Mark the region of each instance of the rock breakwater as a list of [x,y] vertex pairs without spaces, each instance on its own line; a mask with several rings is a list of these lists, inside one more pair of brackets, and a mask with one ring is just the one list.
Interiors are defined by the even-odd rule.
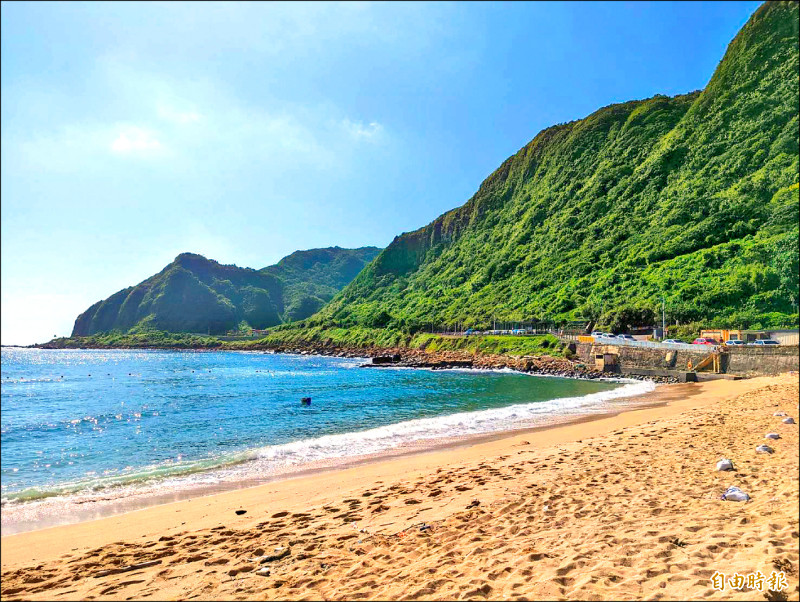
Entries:
[[569,359],[549,356],[512,356],[493,354],[479,354],[461,351],[428,351],[419,349],[370,347],[366,348],[347,348],[312,345],[300,347],[283,346],[270,349],[269,352],[359,358],[369,357],[371,361],[361,366],[374,369],[392,367],[418,368],[435,370],[450,369],[507,369],[530,374],[587,379],[594,379],[616,377],[640,380],[648,380],[659,383],[679,383],[678,377],[668,376],[647,376],[632,374],[602,372],[583,362]]

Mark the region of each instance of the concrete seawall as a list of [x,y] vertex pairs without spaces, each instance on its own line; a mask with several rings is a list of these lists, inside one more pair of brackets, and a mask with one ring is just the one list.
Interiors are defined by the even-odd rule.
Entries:
[[[698,346],[698,350],[664,349],[619,345],[601,345],[590,343],[577,343],[576,353],[582,361],[594,366],[596,354],[612,354],[617,356],[619,367],[622,372],[633,370],[671,370],[686,371],[689,362],[696,366],[711,353],[705,346]],[[772,375],[794,370],[800,370],[800,346],[782,346],[770,348],[751,347],[741,348],[729,348],[721,355],[721,370],[725,373],[743,376]]]
[[800,346],[782,346],[762,348],[755,347],[749,348],[734,348],[729,350],[727,354],[727,363],[722,364],[728,373],[743,375],[772,375],[784,372],[800,370]]

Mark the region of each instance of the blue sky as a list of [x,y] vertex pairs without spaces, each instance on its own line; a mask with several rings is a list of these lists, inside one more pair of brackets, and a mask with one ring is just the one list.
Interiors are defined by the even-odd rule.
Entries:
[[296,250],[327,246],[388,245],[395,235],[421,227],[445,211],[465,203],[486,176],[545,127],[584,117],[602,106],[658,94],[675,95],[704,87],[733,37],[760,2],[417,3],[44,3],[2,2],[0,71],[2,344],[27,344],[70,333],[75,317],[93,303],[160,270],[182,251],[196,252],[224,263],[261,268]]

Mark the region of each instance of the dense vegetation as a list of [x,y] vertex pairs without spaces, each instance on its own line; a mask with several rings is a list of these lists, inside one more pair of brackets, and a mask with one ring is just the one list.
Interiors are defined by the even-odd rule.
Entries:
[[261,329],[288,321],[306,318],[318,310],[357,274],[380,250],[376,248],[343,249],[335,247],[296,252],[284,258],[277,264],[260,270],[220,264],[199,255],[188,253],[181,254],[160,272],[137,285],[123,290],[95,304],[77,318],[72,336],[83,336],[114,331],[142,335],[156,331],[205,333],[216,334],[230,330],[249,327]]
[[336,348],[365,349],[369,347],[425,349],[429,351],[464,351],[480,354],[502,354],[518,356],[531,355],[562,355],[566,353],[564,343],[552,335],[522,336],[487,336],[449,337],[426,333],[408,334],[391,329],[349,328],[303,328],[292,327],[277,329],[264,337],[252,340],[221,340],[217,337],[149,330],[136,333],[122,333],[117,331],[86,336],[77,336],[57,338],[41,346],[45,348],[70,349],[77,348],[141,348],[174,349],[252,350],[282,348]]
[[58,337],[39,347],[61,349],[92,348],[147,348],[170,349],[199,349],[222,348],[223,343],[215,337],[189,334],[185,333],[170,333],[151,329],[143,332],[133,333],[123,333],[115,331],[84,336]]
[[321,327],[299,328],[290,326],[277,329],[258,341],[246,342],[236,345],[237,348],[291,346],[302,347],[330,347],[363,348],[375,346],[383,348],[402,347],[413,349],[425,349],[429,351],[464,351],[481,354],[502,354],[522,356],[527,355],[562,354],[565,346],[557,337],[548,334],[532,336],[490,336],[449,337],[431,333],[423,333],[409,334],[389,328],[370,328],[362,327],[340,328],[327,328]]
[[297,251],[282,259],[275,265],[262,269],[261,273],[274,276],[284,283],[283,299],[284,309],[281,316],[283,322],[291,322],[307,318],[319,310],[339,292],[342,288],[353,280],[358,274],[381,250],[376,247],[366,247],[355,249],[342,249],[337,247]]
[[633,323],[655,323],[664,297],[669,322],[756,328],[797,325],[798,277],[798,3],[769,3],[761,6],[733,40],[705,90],[671,98],[662,96],[605,107],[582,120],[547,128],[490,175],[466,204],[445,214],[427,226],[398,237],[308,324],[327,329],[384,329],[388,332],[416,333],[432,323],[490,328],[492,321],[592,321],[621,330]]

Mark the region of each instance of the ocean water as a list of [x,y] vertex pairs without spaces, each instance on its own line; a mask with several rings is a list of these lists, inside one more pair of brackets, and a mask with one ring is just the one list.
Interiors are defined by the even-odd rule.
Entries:
[[[604,411],[619,398],[651,390],[651,383],[604,382],[533,376],[499,371],[380,369],[359,369],[364,360],[251,352],[210,352],[119,350],[45,350],[2,348],[1,486],[4,524],[14,520],[12,509],[49,500],[51,512],[59,512],[56,500],[106,500],[230,481],[257,480],[307,466],[399,450],[410,445],[532,426],[559,417]],[[300,398],[312,397],[310,408],[300,405]]]

